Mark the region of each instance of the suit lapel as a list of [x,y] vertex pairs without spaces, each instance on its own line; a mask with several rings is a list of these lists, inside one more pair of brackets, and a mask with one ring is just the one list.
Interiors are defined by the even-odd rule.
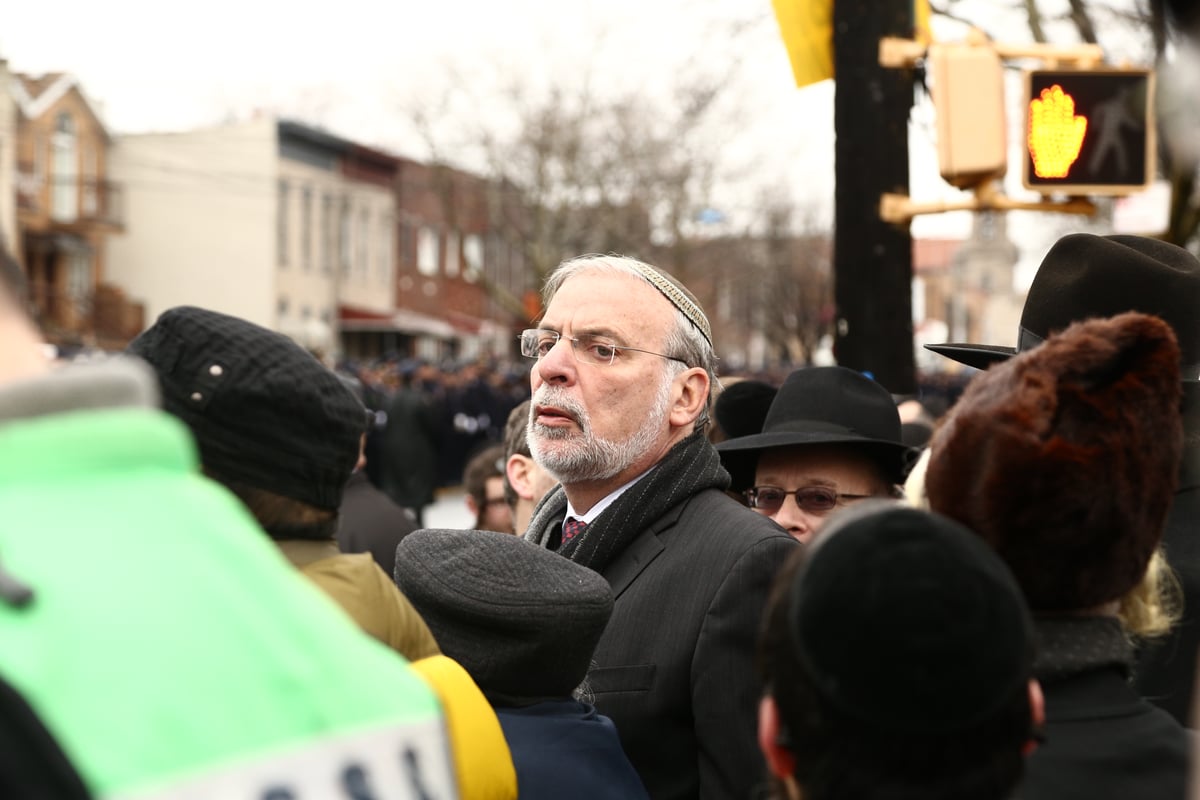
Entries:
[[603,573],[612,587],[614,599],[618,598],[649,564],[665,550],[666,546],[660,538],[659,534],[667,531],[676,524],[686,503],[681,503],[669,511],[649,528],[628,545]]
[[612,588],[615,601],[636,578],[665,548],[654,531],[646,531],[627,546],[604,573]]

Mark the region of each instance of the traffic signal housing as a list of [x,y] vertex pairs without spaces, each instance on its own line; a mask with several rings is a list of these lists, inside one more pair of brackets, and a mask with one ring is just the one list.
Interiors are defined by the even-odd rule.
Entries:
[[967,188],[1004,175],[1008,156],[1006,138],[1003,65],[997,51],[987,44],[957,43],[935,43],[929,46],[928,60],[937,125],[937,144],[940,175],[951,185]]
[[1153,181],[1155,168],[1155,140],[1153,118],[1154,73],[1148,70],[1088,69],[1084,70],[1033,70],[1025,73],[1025,111],[1026,115],[1023,178],[1025,187],[1047,194],[1094,195],[1125,195],[1143,190]]

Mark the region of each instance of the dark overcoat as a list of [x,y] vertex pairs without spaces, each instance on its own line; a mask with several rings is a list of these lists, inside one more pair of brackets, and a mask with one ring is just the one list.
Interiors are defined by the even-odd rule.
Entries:
[[353,473],[346,485],[339,511],[337,539],[340,550],[346,553],[369,553],[387,576],[394,576],[396,549],[402,539],[417,528],[415,517],[370,483],[362,471]]
[[588,678],[597,709],[616,723],[624,749],[654,800],[745,800],[766,777],[756,737],[758,704],[761,693],[754,666],[754,652],[763,608],[775,572],[799,544],[768,518],[739,505],[719,490],[709,488],[672,507],[613,558],[602,573],[610,582],[615,596],[613,615],[597,648]]
[[1143,648],[1139,654],[1134,673],[1137,689],[1145,697],[1168,712],[1182,724],[1194,727],[1198,721],[1191,718],[1196,677],[1197,653],[1200,648],[1200,382],[1184,381],[1184,449],[1178,484],[1164,533],[1163,542],[1168,563],[1178,579],[1182,593],[1182,617],[1180,623],[1167,635]]
[[620,745],[616,730],[611,720],[597,713],[593,706],[571,700],[543,702],[519,708],[495,707],[496,713],[511,753],[516,773],[520,800],[646,800],[646,792]]
[[1025,778],[1018,796],[1020,800],[1180,800],[1186,795],[1190,734],[1165,712],[1140,698],[1119,667],[1110,665],[1042,684],[1046,702],[1046,741],[1028,758]]

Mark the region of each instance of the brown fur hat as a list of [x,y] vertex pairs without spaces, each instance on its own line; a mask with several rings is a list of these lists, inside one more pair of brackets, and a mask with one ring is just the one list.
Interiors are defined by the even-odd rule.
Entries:
[[1160,539],[1175,487],[1181,455],[1179,348],[1171,328],[1159,318],[1134,312],[1077,323],[1039,346],[977,376],[934,434],[925,484],[931,508],[968,526],[992,546],[1012,569],[1034,611],[1084,610],[1118,598],[1138,584]]

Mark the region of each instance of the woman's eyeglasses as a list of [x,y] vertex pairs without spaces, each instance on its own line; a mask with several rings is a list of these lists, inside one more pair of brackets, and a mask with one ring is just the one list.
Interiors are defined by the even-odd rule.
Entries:
[[767,486],[757,486],[744,491],[743,495],[751,508],[763,511],[770,516],[779,511],[788,495],[794,495],[797,505],[804,511],[811,514],[822,514],[830,512],[845,500],[864,499],[872,495],[850,494],[842,494],[829,487],[819,486],[810,486],[788,491],[779,487]]

